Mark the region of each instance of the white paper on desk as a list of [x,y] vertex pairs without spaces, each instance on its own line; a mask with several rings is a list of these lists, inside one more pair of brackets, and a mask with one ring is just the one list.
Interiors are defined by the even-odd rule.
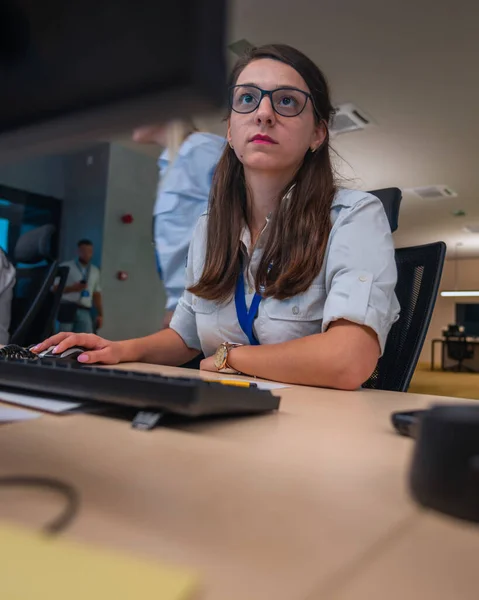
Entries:
[[77,402],[59,400],[52,398],[33,396],[2,391],[0,391],[0,401],[2,400],[9,403],[27,407],[47,412],[56,413],[61,413],[81,407],[81,403]]
[[32,411],[14,408],[0,407],[0,423],[6,423],[10,422],[23,421],[35,419],[41,416],[40,413]]
[[256,382],[258,390],[272,390],[290,387],[286,384],[271,382]]

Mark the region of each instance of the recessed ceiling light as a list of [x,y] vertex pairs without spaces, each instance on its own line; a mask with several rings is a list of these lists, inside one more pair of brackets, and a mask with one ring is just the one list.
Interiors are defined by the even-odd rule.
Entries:
[[361,130],[363,130],[372,124],[372,119],[352,103],[346,103],[335,107],[335,112],[330,124],[330,132],[336,135]]
[[405,189],[404,192],[413,194],[425,200],[433,200],[453,198],[458,196],[458,194],[448,186],[444,185],[431,185],[427,186]]

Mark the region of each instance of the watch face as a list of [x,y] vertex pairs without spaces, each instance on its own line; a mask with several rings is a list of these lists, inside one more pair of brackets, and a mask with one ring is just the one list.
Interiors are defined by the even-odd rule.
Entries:
[[214,364],[217,369],[220,369],[224,367],[227,359],[228,350],[225,346],[221,345],[217,350],[215,356]]

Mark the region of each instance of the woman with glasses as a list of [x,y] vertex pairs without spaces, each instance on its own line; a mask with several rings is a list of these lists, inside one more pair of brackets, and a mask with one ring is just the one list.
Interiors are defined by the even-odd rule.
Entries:
[[397,277],[391,232],[380,200],[366,193],[337,187],[330,160],[328,124],[333,111],[326,79],[314,63],[297,50],[283,44],[258,47],[238,61],[231,75],[228,143],[215,171],[208,212],[197,223],[189,251],[186,274],[187,286],[168,329],[143,338],[112,343],[96,336],[59,334],[39,345],[37,351],[56,344],[58,353],[76,344],[88,349],[77,359],[85,364],[141,361],[178,366],[204,352],[201,369],[237,373],[290,383],[354,390],[370,377],[383,350],[390,327],[398,317],[399,307],[394,291]]

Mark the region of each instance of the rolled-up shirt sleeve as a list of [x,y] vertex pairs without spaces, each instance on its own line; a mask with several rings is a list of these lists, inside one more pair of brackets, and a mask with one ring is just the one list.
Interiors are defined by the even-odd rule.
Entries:
[[395,293],[397,274],[393,239],[387,218],[381,202],[374,196],[366,194],[364,198],[341,212],[331,231],[325,277],[327,297],[324,308],[322,330],[326,331],[332,322],[341,319],[369,327],[377,334],[382,354],[384,350],[388,334],[392,325],[399,317],[399,305]]
[[193,266],[194,262],[195,242],[195,235],[198,229],[198,225],[189,247],[187,262],[185,272],[185,288],[182,295],[179,300],[169,327],[177,332],[183,340],[188,348],[201,350],[201,345],[197,330],[196,317],[192,304],[193,296],[187,289],[194,284],[194,271]]

